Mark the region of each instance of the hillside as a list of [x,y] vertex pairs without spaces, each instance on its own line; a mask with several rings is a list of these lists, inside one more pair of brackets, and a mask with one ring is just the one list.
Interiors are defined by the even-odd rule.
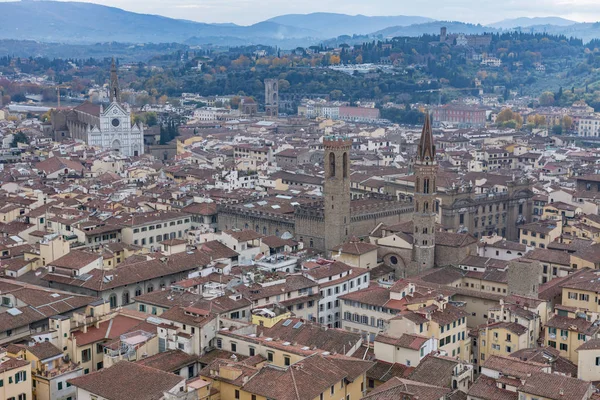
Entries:
[[285,26],[272,22],[266,22],[248,26],[241,26],[226,24],[208,24],[168,18],[159,16],[133,13],[116,8],[95,4],[75,2],[37,1],[35,2],[0,2],[0,39],[16,39],[37,40],[47,42],[84,43],[109,42],[113,41],[139,43],[149,42],[156,43],[183,42],[192,37],[230,37],[243,39],[249,43],[259,41],[268,42],[285,38],[297,38],[314,36],[315,32],[300,28]]
[[351,15],[332,13],[312,13],[308,14],[289,14],[276,17],[269,19],[268,21],[288,26],[292,26],[318,32],[322,38],[331,38],[343,35],[364,34],[369,34],[388,27],[397,26],[406,26],[434,21],[433,19],[419,16],[375,16]]
[[404,27],[402,26],[396,26],[387,28],[373,33],[376,35],[381,35],[385,38],[389,37],[406,36],[420,36],[424,34],[439,34],[441,27],[446,27],[449,34],[450,33],[479,34],[486,33],[493,33],[498,31],[496,29],[480,25],[468,24],[469,23],[442,21],[428,22],[430,23],[417,24]]
[[492,24],[486,25],[498,29],[511,29],[519,27],[525,28],[528,27],[544,25],[550,25],[554,26],[561,27],[577,24],[577,22],[559,17],[535,17],[531,18],[523,17],[522,18],[508,19],[503,20]]

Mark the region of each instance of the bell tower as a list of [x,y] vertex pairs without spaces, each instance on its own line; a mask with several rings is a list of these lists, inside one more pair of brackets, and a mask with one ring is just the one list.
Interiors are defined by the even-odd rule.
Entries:
[[412,257],[418,272],[427,269],[434,267],[435,251],[436,196],[436,175],[438,170],[438,166],[435,158],[436,152],[429,113],[427,112],[418,149],[418,153],[414,165],[415,182],[413,223],[414,227],[413,240],[413,253]]
[[350,176],[350,153],[352,145],[352,141],[344,138],[330,136],[324,138],[324,198],[325,248],[326,252],[331,251],[334,247],[343,243],[349,238],[350,217],[350,206],[351,196],[350,189],[351,185]]
[[278,79],[265,79],[264,83],[265,87],[265,112],[267,116],[272,117],[278,117],[279,107],[279,98]]
[[115,60],[113,57],[112,61],[110,74],[109,93],[109,99],[111,103],[114,102],[120,103],[120,93],[119,84]]

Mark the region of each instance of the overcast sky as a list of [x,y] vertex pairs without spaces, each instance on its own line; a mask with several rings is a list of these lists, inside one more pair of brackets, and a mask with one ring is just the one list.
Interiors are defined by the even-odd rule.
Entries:
[[415,0],[258,0],[77,0],[117,7],[136,12],[162,15],[174,18],[188,19],[203,22],[232,22],[244,25],[252,24],[278,15],[292,13],[331,12],[371,15],[418,15],[443,20],[454,20],[485,24],[499,21],[506,18],[544,16],[558,16],[583,22],[587,22],[600,20],[600,0]]

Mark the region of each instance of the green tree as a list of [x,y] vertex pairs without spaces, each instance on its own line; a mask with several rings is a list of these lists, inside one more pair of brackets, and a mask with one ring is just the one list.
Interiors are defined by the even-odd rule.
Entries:
[[18,147],[18,144],[21,143],[27,144],[29,143],[29,139],[28,138],[24,133],[20,132],[17,133],[13,135],[13,140],[11,144],[11,147]]
[[158,123],[158,118],[156,113],[154,112],[147,112],[145,116],[145,121],[148,126],[153,127],[151,126],[156,126]]
[[539,102],[541,106],[551,106],[553,105],[555,101],[554,94],[551,92],[543,92],[539,99]]

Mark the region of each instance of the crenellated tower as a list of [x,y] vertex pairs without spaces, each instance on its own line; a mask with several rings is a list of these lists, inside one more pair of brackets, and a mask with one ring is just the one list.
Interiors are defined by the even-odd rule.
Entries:
[[433,135],[429,113],[427,113],[422,131],[416,159],[414,165],[415,184],[413,224],[414,225],[413,244],[413,253],[412,257],[417,270],[420,271],[434,267],[435,251],[436,200],[436,177],[438,170],[438,166],[436,160],[436,149],[434,144]]
[[349,238],[351,189],[350,172],[350,153],[352,145],[352,141],[344,138],[332,137],[326,137],[323,142],[324,148],[324,190],[325,250],[328,252],[336,246],[345,242]]

